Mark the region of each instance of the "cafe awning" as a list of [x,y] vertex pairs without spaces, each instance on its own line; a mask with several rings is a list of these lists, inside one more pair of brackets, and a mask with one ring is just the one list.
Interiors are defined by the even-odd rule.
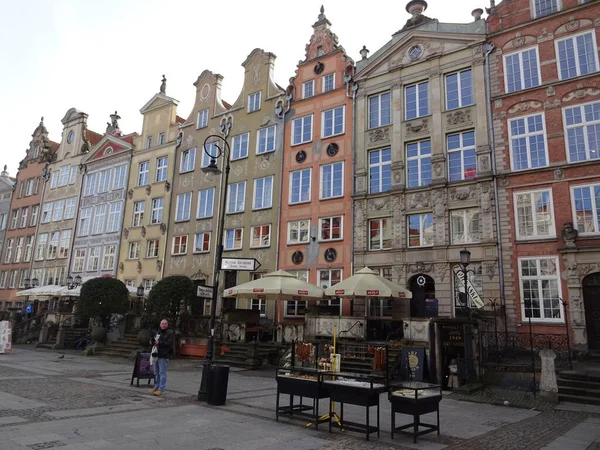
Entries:
[[380,276],[372,269],[366,267],[359,270],[352,276],[326,289],[324,293],[328,296],[339,297],[367,297],[390,298],[412,298],[412,293],[403,287]]
[[61,295],[60,292],[65,287],[56,285],[47,285],[45,286],[39,286],[34,288],[28,289],[21,291],[19,291],[15,294],[19,297],[38,296],[50,296],[57,297]]
[[291,274],[282,270],[265,274],[262,278],[230,288],[225,289],[223,296],[228,297],[264,298],[275,300],[312,300],[324,298],[324,291],[319,287],[309,283],[299,280]]

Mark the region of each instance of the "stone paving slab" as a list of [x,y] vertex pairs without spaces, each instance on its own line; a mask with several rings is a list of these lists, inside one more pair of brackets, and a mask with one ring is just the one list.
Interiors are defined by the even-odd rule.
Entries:
[[[23,410],[42,407],[47,406],[46,404],[19,396],[0,391],[0,410]],[[5,383],[3,383],[2,389],[5,389]]]
[[127,411],[135,411],[149,408],[149,406],[142,404],[135,404],[128,404],[90,408],[68,410],[47,412],[45,414],[54,418],[64,418],[97,415]]
[[3,416],[5,417],[0,417],[0,425],[9,425],[21,423],[28,422],[28,420],[19,416]]

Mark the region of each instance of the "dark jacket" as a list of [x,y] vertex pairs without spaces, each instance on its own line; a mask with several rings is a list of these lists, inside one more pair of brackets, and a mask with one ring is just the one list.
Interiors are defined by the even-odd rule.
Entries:
[[158,358],[168,358],[172,351],[173,345],[173,337],[174,335],[172,330],[168,329],[165,330],[159,329],[159,331],[153,335],[155,338],[157,333],[159,335],[158,354]]

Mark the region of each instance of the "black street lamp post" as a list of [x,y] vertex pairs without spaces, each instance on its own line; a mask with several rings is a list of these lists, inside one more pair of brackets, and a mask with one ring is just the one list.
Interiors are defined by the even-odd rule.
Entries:
[[[213,365],[215,352],[215,338],[216,316],[220,274],[222,262],[224,225],[227,196],[227,188],[230,170],[230,148],[225,138],[217,135],[210,135],[205,140],[203,144],[203,150],[210,158],[209,166],[201,168],[204,173],[221,174],[223,178],[221,186],[220,197],[221,203],[216,231],[216,254],[213,272],[213,288],[210,310],[208,346],[207,350],[206,359],[203,371],[201,384],[198,396],[198,400],[204,400],[206,397],[208,386],[207,376],[209,368]],[[217,165],[217,159],[223,156],[223,161],[224,171],[221,171]],[[211,147],[212,153],[207,147]]]

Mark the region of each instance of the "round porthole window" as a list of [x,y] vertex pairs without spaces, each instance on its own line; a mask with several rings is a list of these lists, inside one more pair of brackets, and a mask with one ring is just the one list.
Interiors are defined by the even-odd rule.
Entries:
[[336,250],[332,248],[328,248],[325,252],[324,256],[326,261],[328,262],[332,262],[336,259],[337,255],[337,254]]
[[69,144],[73,142],[74,138],[74,131],[72,130],[68,133],[67,142]]
[[292,262],[297,265],[302,263],[303,259],[303,253],[300,251],[295,251],[292,255]]
[[305,161],[307,156],[305,151],[301,150],[302,151],[297,152],[296,157],[296,161],[299,163],[301,163]]
[[421,57],[423,53],[423,48],[419,45],[414,45],[409,49],[408,54],[411,60],[416,60]]

